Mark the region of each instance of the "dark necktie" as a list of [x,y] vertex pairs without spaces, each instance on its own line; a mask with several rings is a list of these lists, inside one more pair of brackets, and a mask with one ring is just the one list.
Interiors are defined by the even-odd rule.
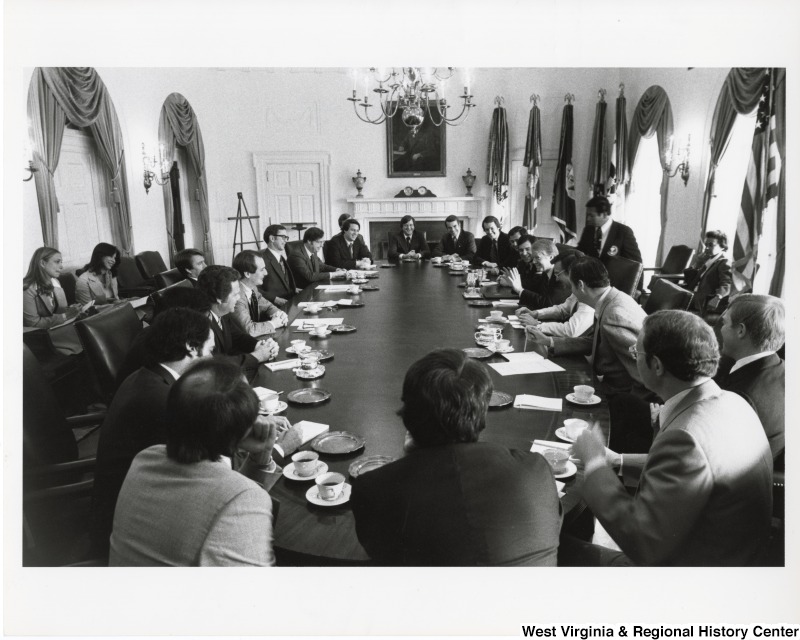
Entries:
[[250,303],[250,313],[251,319],[257,323],[259,315],[258,304],[255,292],[251,292]]
[[354,258],[353,243],[349,243],[348,248],[349,246],[350,259]]
[[498,251],[497,240],[492,239],[490,250],[489,258],[489,262],[496,263],[498,260]]
[[602,231],[600,227],[596,227],[594,235],[594,247],[599,257],[601,251],[602,245]]
[[284,259],[282,255],[280,259],[280,264],[285,276],[287,273],[287,267],[285,259]]
[[407,248],[410,250],[411,248],[411,239],[413,239],[409,236],[407,236],[406,239]]

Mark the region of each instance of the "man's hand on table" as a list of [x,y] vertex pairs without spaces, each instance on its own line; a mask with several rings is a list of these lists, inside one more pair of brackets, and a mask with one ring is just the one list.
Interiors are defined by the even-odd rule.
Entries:
[[258,341],[255,349],[251,354],[260,362],[266,362],[275,358],[279,351],[278,344],[270,338]]
[[288,322],[288,315],[283,311],[277,310],[274,314],[270,319],[270,323],[275,327],[275,329],[286,326]]

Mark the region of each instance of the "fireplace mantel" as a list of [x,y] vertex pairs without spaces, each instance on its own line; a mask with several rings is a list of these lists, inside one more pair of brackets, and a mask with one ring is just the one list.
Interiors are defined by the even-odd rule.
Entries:
[[475,197],[434,197],[432,198],[353,198],[346,200],[351,206],[351,212],[361,225],[361,232],[368,244],[370,243],[369,230],[370,222],[379,222],[398,221],[405,215],[411,215],[418,220],[437,220],[442,221],[451,214],[456,216],[462,221],[464,229],[473,233],[479,229],[482,218],[485,198]]

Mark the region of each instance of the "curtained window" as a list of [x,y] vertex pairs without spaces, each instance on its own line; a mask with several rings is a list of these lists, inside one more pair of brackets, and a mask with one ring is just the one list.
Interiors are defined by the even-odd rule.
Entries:
[[641,141],[633,168],[629,194],[625,202],[626,223],[633,229],[641,252],[644,265],[649,266],[655,265],[662,228],[661,221],[661,189],[663,173],[656,136]]

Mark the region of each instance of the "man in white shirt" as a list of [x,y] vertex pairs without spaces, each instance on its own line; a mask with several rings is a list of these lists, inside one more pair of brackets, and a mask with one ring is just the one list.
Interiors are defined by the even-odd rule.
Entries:
[[258,287],[262,284],[267,273],[263,257],[255,251],[245,250],[235,256],[232,267],[237,270],[241,276],[239,283],[240,295],[236,303],[233,314],[242,329],[250,335],[255,337],[263,335],[273,334],[277,329],[286,325],[288,321],[287,314],[268,301],[259,291]]

